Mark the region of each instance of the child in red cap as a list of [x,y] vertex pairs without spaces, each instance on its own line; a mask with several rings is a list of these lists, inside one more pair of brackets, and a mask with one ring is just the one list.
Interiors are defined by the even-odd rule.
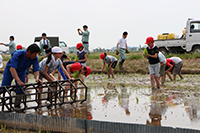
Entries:
[[22,44],[21,46],[20,44],[16,46],[17,51],[18,50],[22,50],[23,49]]
[[[78,61],[76,62],[79,62],[82,66],[86,66],[87,56],[87,52],[85,51],[82,43],[78,43],[76,47],[76,49],[78,49],[77,53]],[[84,83],[84,79],[82,74],[81,77],[81,79]]]
[[155,46],[153,37],[149,37],[146,39],[146,43],[144,43],[148,45],[147,49],[148,55],[143,54],[143,56],[149,60],[149,69],[151,84],[153,90],[155,87],[155,80],[156,82],[157,87],[159,90],[160,86],[159,77],[160,66],[160,62],[158,56],[159,50],[157,46]]
[[107,55],[106,53],[102,53],[100,56],[100,59],[104,60],[103,61],[103,66],[101,70],[101,73],[104,69],[105,65],[106,62],[108,65],[108,67],[109,69],[107,73],[108,73],[108,78],[110,78],[110,72],[112,76],[112,78],[114,78],[113,69],[111,68],[115,68],[118,61],[117,58],[116,58],[113,56]]
[[165,73],[165,75],[166,73],[172,82],[172,78],[169,72],[173,73],[172,72],[173,70],[175,65],[174,61],[169,58],[167,58],[166,61]]

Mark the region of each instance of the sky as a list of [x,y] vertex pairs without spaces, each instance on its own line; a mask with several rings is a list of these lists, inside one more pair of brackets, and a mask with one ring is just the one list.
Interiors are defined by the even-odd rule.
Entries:
[[[16,44],[20,44],[25,47],[26,47],[34,42],[34,37],[39,36],[44,32],[49,36],[59,36],[60,41],[65,41],[68,46],[74,46],[81,41],[81,36],[78,35],[77,29],[86,24],[90,33],[89,45],[90,49],[99,47],[104,48],[111,48],[115,46],[120,38],[121,38],[124,31],[128,32],[127,42],[128,46],[144,46],[145,41],[148,36],[152,36],[156,39],[159,33],[175,33],[180,36],[186,24],[187,19],[191,18],[200,20],[200,0],[168,0],[164,1],[158,0],[89,0],[0,0],[0,42],[9,43],[9,35],[14,35]],[[5,46],[0,45],[0,49],[5,49]]]

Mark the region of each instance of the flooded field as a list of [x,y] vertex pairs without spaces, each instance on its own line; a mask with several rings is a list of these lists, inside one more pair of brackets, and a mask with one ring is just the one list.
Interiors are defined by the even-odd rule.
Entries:
[[[106,75],[93,74],[85,78],[85,82],[88,87],[87,101],[82,104],[78,103],[70,104],[63,105],[59,107],[50,109],[44,108],[36,110],[28,110],[24,113],[36,113],[42,115],[48,116],[71,117],[93,120],[108,121],[114,122],[133,123],[163,126],[178,127],[196,129],[200,129],[200,98],[199,100],[200,92],[200,75],[184,75],[184,79],[174,82],[167,80],[160,90],[151,90],[149,75],[135,74],[120,74],[116,75],[115,79],[108,79]],[[79,90],[77,96],[78,99],[83,96],[83,92]],[[29,75],[29,83],[34,82],[33,75]]]

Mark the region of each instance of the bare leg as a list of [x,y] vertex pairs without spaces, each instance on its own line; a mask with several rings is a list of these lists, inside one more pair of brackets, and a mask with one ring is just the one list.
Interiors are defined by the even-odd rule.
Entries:
[[166,73],[172,82],[172,77],[169,72],[166,72]]
[[28,74],[26,74],[25,81],[25,83],[28,83]]
[[[42,102],[41,99],[41,94],[38,95],[39,104],[40,106]],[[39,88],[39,92],[43,92],[43,88]]]
[[151,74],[150,76],[151,84],[152,88],[155,88],[154,75],[155,74]]
[[161,83],[164,84],[165,80],[165,76],[161,76]]
[[155,81],[156,81],[157,88],[161,88],[160,87],[159,77],[155,77]]
[[58,72],[58,81],[61,80],[61,75],[59,71]]
[[174,79],[175,81],[176,79],[176,75],[173,75]]
[[112,76],[112,78],[114,78],[113,69],[111,68],[109,68],[109,70]]
[[81,79],[84,83],[84,77],[81,73]]
[[108,70],[107,75],[108,73],[108,78],[110,78],[110,70]]
[[178,74],[181,79],[183,79],[181,72],[180,74]]

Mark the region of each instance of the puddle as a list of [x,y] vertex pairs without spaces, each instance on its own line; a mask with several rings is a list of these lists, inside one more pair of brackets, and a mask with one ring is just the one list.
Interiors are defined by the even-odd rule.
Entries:
[[[37,110],[28,110],[24,113],[34,113],[47,116],[72,117],[93,120],[108,121],[115,122],[132,123],[153,125],[162,126],[178,127],[196,129],[200,129],[200,98],[199,100],[200,92],[199,86],[200,75],[184,75],[184,79],[179,81],[173,82],[167,81],[165,86],[161,87],[161,90],[151,90],[149,85],[150,85],[149,75],[134,74],[120,75],[116,75],[116,79],[107,79],[107,75],[100,75],[92,75],[85,79],[85,83],[87,84],[88,88],[88,94],[87,101],[82,104],[78,103],[70,104],[63,105],[59,107],[50,109],[44,108]],[[29,74],[29,83],[33,82],[33,76]],[[81,97],[82,93],[80,89],[76,97]]]

